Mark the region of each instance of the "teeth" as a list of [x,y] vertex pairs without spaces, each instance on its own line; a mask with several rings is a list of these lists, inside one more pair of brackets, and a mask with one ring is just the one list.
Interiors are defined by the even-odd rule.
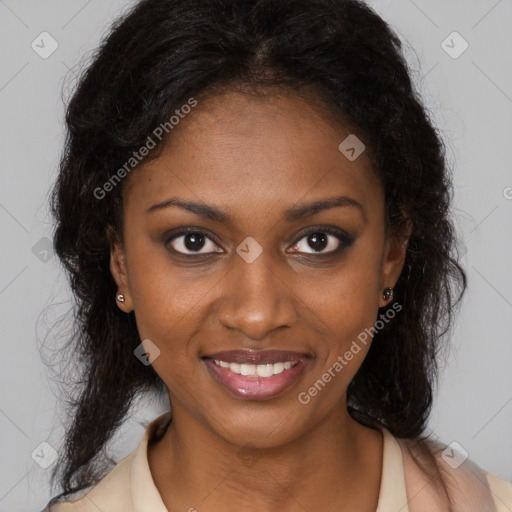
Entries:
[[247,364],[241,364],[240,367],[240,374],[244,376],[251,376],[255,375],[256,371],[256,367],[255,365]]
[[297,364],[298,361],[288,362],[280,362],[273,364],[260,364],[262,365],[247,364],[231,363],[220,360],[214,360],[215,363],[220,366],[228,369],[232,372],[244,376],[250,376],[269,377],[281,373],[285,370],[289,369]]

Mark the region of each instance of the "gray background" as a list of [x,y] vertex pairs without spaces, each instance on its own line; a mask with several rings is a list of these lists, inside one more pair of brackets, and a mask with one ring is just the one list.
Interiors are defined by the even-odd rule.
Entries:
[[[395,28],[403,40],[416,83],[446,141],[449,160],[454,169],[456,221],[463,240],[464,263],[469,279],[469,288],[454,331],[452,348],[444,371],[429,428],[446,444],[456,440],[480,466],[502,477],[512,480],[512,271],[512,183],[511,162],[512,130],[511,1],[379,0],[371,4]],[[49,375],[41,360],[38,347],[57,315],[69,309],[71,299],[64,276],[47,246],[52,231],[46,196],[55,176],[63,139],[63,109],[60,92],[73,85],[74,67],[89,56],[112,19],[132,3],[127,1],[71,0],[0,0],[0,160],[1,164],[0,215],[1,238],[0,301],[3,356],[0,360],[0,454],[0,511],[40,510],[50,497],[48,478],[50,469],[42,469],[30,455],[44,441],[58,449],[62,436],[58,404],[49,382]],[[138,420],[153,419],[166,405],[142,402],[134,409],[134,418],[124,426],[111,449],[120,457],[134,450],[144,429]],[[456,59],[449,56],[441,43],[455,30],[469,43],[469,48]],[[45,30],[59,43],[55,52],[44,60],[30,45]],[[460,40],[447,39],[453,53],[462,48]]]

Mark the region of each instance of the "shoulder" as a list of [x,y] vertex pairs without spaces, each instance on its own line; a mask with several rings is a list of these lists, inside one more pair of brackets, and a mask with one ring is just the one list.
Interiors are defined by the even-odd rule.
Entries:
[[157,489],[154,484],[148,462],[147,453],[148,442],[161,436],[169,424],[171,417],[170,412],[165,412],[146,425],[146,429],[137,449],[124,458],[107,474],[95,485],[81,491],[72,496],[67,495],[67,501],[55,503],[41,512],[133,512],[145,507],[153,511],[166,510]]
[[410,512],[432,512],[448,510],[447,494],[452,504],[454,512],[474,512],[475,510],[488,512],[510,512],[512,508],[512,483],[484,470],[471,460],[465,452],[456,445],[446,445],[436,440],[428,439],[424,442],[408,439],[397,439],[402,452],[407,494],[409,501]]
[[57,503],[42,512],[97,512],[101,510],[105,512],[121,510],[124,512],[132,512],[133,506],[131,495],[131,469],[135,455],[135,451],[122,460],[105,476],[93,487],[80,494],[83,494],[72,501]]
[[485,476],[487,481],[495,503],[497,512],[510,512],[512,509],[512,481],[505,480],[494,474],[484,471]]

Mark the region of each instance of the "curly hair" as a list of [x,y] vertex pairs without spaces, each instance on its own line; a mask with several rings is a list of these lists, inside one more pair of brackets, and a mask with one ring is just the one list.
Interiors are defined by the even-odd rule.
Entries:
[[[450,207],[452,197],[451,178],[445,155],[445,147],[411,81],[400,40],[387,23],[362,1],[348,0],[143,0],[113,24],[80,78],[66,109],[67,138],[51,200],[52,213],[55,219],[54,249],[66,270],[76,302],[74,307],[75,333],[68,341],[74,352],[79,376],[68,401],[69,422],[63,452],[52,474],[52,484],[58,479],[63,492],[50,502],[96,483],[106,473],[106,465],[100,466],[103,449],[125,419],[135,398],[146,392],[165,394],[166,386],[151,366],[141,365],[132,352],[141,341],[132,315],[121,312],[113,299],[117,289],[109,269],[111,245],[122,237],[123,182],[99,200],[95,193],[144,143],[155,128],[163,123],[190,97],[198,98],[237,87],[263,94],[265,89],[288,88],[325,107],[322,111],[360,132],[385,193],[386,224],[397,234],[408,219],[413,225],[402,272],[395,289],[395,297],[404,307],[400,314],[375,334],[370,350],[347,390],[349,414],[367,426],[382,424],[397,438],[414,439],[419,446],[426,446],[428,436],[424,435],[437,380],[440,352],[451,329],[456,308],[466,288],[466,275],[457,260],[456,240]],[[156,158],[158,151],[154,151],[146,158]]]

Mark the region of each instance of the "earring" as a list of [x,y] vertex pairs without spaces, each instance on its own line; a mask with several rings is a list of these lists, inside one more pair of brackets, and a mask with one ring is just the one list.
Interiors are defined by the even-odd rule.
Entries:
[[116,297],[119,302],[124,302],[125,300],[125,298],[123,294],[118,294],[117,297]]
[[383,291],[383,298],[386,300],[393,298],[393,288],[389,287]]

